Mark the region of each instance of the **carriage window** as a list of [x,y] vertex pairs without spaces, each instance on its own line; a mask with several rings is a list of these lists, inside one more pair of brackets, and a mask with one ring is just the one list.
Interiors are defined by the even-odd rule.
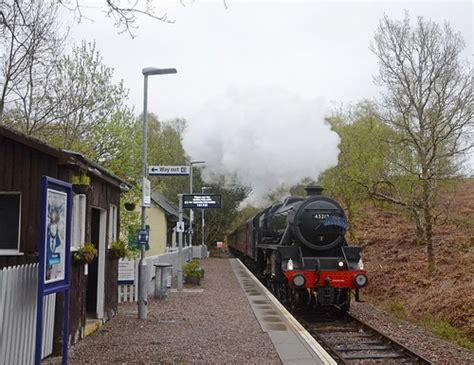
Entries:
[[0,252],[5,253],[9,252],[14,253],[19,251],[20,233],[20,223],[21,201],[21,194],[17,192],[11,193],[0,192]]

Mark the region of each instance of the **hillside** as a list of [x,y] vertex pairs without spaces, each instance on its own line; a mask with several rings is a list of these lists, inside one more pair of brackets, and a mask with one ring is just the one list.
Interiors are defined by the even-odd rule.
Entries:
[[[369,275],[369,287],[364,290],[364,299],[402,318],[422,323],[438,332],[452,331],[448,323],[466,333],[470,340],[474,340],[474,180],[468,180],[459,186],[456,193],[446,193],[446,198],[452,198],[447,222],[435,228],[434,244],[436,261],[436,269],[432,274],[427,270],[426,257],[426,247],[417,245],[415,241],[415,225],[402,212],[368,203],[355,222],[358,241],[364,248],[364,262]],[[462,343],[463,339],[456,342]]]

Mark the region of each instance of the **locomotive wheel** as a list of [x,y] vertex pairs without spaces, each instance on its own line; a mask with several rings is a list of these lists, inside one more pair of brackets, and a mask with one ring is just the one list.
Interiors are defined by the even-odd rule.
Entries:
[[285,283],[283,283],[279,285],[278,295],[278,299],[283,302],[287,301],[288,299],[289,294],[288,285]]
[[308,294],[306,290],[304,289],[290,289],[290,307],[293,312],[298,312],[306,307],[308,302]]
[[338,306],[345,312],[349,312],[350,308],[351,300],[351,292],[350,290],[346,290],[339,293],[338,300]]

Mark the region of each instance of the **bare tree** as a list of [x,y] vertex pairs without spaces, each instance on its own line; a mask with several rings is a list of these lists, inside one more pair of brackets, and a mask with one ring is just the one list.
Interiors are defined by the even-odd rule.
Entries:
[[65,35],[59,36],[58,23],[58,3],[53,1],[13,0],[1,1],[0,14],[2,21],[0,25],[0,42],[2,46],[0,56],[2,63],[1,70],[2,78],[0,102],[0,123],[4,118],[6,104],[10,103],[12,112],[9,119],[13,122],[21,122],[21,128],[31,135],[36,129],[51,112],[53,108],[48,101],[49,95],[48,85],[54,76],[55,64],[60,56]]
[[[120,32],[127,32],[130,36],[134,37],[134,31],[138,28],[137,21],[138,17],[143,16],[147,17],[167,23],[174,23],[174,20],[168,18],[167,12],[158,13],[153,0],[144,0],[140,1],[136,0],[132,1],[126,0],[104,0],[106,16],[112,19],[116,28],[118,28]],[[63,6],[73,12],[79,21],[86,17],[83,12],[86,7],[82,0],[56,0]],[[183,0],[179,2],[184,6]]]
[[433,206],[439,191],[440,181],[457,175],[460,171],[462,159],[473,146],[473,116],[472,69],[461,60],[461,53],[465,46],[460,34],[454,32],[446,22],[443,27],[431,21],[427,21],[420,17],[416,19],[416,24],[412,27],[407,13],[403,21],[394,21],[385,16],[380,23],[371,47],[379,62],[379,74],[376,80],[387,89],[380,115],[383,121],[396,132],[395,137],[390,141],[393,151],[390,157],[391,164],[385,177],[369,186],[369,190],[374,198],[391,202],[411,211],[416,220],[418,241],[427,247],[428,268],[432,270],[435,266],[435,256],[433,248],[433,229],[437,216]]

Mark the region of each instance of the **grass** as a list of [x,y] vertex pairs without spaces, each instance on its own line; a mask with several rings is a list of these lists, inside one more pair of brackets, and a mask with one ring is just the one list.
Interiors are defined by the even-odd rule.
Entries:
[[[474,352],[474,342],[470,340],[464,331],[451,325],[447,320],[429,314],[425,314],[419,322],[424,327],[435,334],[437,336]],[[394,300],[385,302],[383,305],[384,309],[386,310],[399,320],[407,320],[413,322],[417,322],[410,314],[404,303],[396,299]]]
[[390,301],[386,302],[384,306],[386,310],[390,313],[395,317],[402,320],[406,320],[408,316],[408,312],[403,302],[402,302],[398,300],[392,300],[394,301]]
[[474,352],[474,342],[471,341],[463,331],[453,326],[447,321],[443,319],[435,317],[431,314],[427,314],[422,317],[421,323],[428,329],[440,337],[454,343],[467,349]]

